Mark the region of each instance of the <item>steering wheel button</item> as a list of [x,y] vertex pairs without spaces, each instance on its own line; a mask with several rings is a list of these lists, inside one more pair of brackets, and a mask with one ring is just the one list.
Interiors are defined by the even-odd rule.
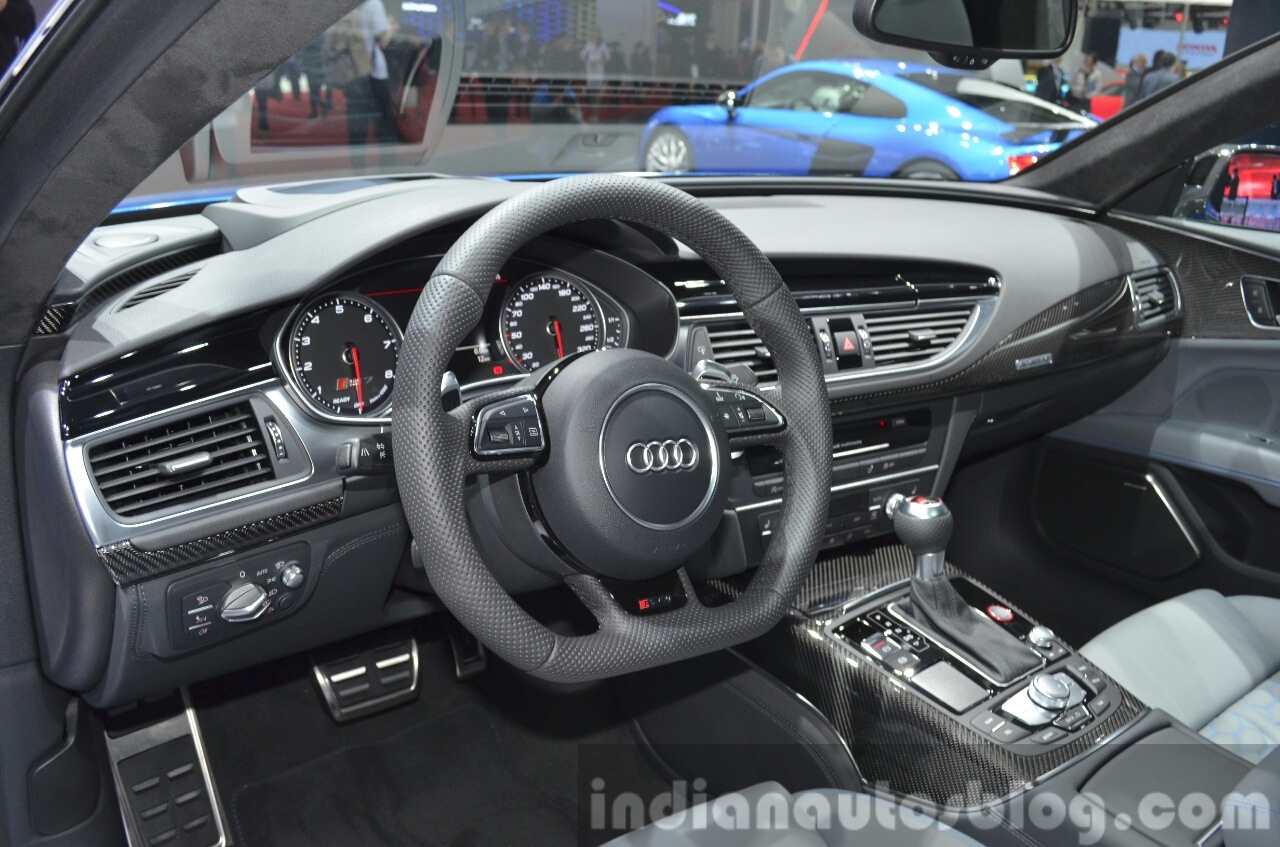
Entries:
[[510,443],[512,439],[512,435],[510,429],[505,427],[490,427],[487,432],[487,439],[491,444],[498,445],[505,445]]

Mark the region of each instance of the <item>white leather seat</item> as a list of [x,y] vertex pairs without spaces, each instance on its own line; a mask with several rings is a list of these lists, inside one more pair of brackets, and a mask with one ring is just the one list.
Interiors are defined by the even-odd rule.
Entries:
[[1150,706],[1160,708],[1208,738],[1256,764],[1280,744],[1280,599],[1256,596],[1225,597],[1211,590],[1199,590],[1165,601],[1123,620],[1085,645],[1080,653]]
[[870,795],[831,789],[814,790],[793,795],[778,783],[767,782],[736,792],[661,820],[607,843],[607,847],[983,847],[969,836],[916,812]]

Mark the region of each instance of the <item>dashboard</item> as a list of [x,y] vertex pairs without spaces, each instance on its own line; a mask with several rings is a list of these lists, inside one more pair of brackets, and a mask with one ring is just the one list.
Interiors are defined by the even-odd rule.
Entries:
[[[523,187],[495,181],[433,179],[301,196],[253,188],[196,216],[102,228],[75,255],[49,305],[45,346],[23,379],[20,472],[25,495],[46,507],[26,529],[43,619],[69,622],[47,659],[50,676],[97,704],[111,704],[438,610],[409,537],[393,474],[398,353],[413,325],[424,286],[447,249],[478,216]],[[709,198],[772,259],[800,306],[823,362],[833,413],[832,504],[823,548],[836,551],[889,532],[881,507],[890,493],[940,491],[964,448],[994,446],[1048,429],[1101,404],[1156,366],[1182,318],[1179,281],[1144,244],[1100,223],[1045,209],[923,198],[778,194]],[[463,399],[496,391],[565,356],[608,348],[644,350],[688,369],[709,358],[767,395],[777,386],[770,356],[713,270],[689,249],[646,227],[610,222],[577,225],[546,234],[517,251],[496,279],[477,325],[449,363]],[[695,578],[725,577],[761,561],[786,491],[785,469],[771,447],[735,452],[729,502],[716,543],[687,564]],[[510,591],[532,591],[554,584],[538,562],[552,555],[545,543],[502,524],[493,501],[504,494],[481,485],[467,503],[473,534],[496,578]],[[223,595],[250,582],[262,588],[261,614],[232,623],[209,613]]]

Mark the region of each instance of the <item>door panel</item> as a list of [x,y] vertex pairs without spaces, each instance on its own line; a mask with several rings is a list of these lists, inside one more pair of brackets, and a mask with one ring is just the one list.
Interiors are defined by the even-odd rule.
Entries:
[[[1080,504],[1092,497],[1105,496],[1106,483],[1075,480],[1075,492],[1042,472],[1063,452],[1086,462],[1099,462],[1134,473],[1141,487],[1143,478],[1166,505],[1172,518],[1185,527],[1199,555],[1190,567],[1144,573],[1132,563],[1096,553],[1084,556],[1090,564],[1162,597],[1197,587],[1212,587],[1227,593],[1280,593],[1280,463],[1280,334],[1275,341],[1185,339],[1176,341],[1160,366],[1122,398],[1097,413],[1055,433],[1046,443],[1046,456],[1036,495],[1038,507],[1046,500]],[[1135,519],[1123,525],[1131,535],[1115,543],[1143,545],[1152,529]],[[1054,530],[1045,533],[1053,542]]]

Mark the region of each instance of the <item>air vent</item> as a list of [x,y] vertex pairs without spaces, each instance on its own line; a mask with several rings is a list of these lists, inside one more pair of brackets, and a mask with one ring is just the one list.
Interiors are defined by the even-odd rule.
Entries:
[[124,311],[179,287],[193,277],[198,269],[191,269],[143,286],[129,297],[118,307],[117,311]]
[[1136,320],[1138,328],[1168,320],[1176,316],[1179,310],[1178,296],[1173,273],[1164,267],[1131,274],[1129,281],[1137,315]]
[[868,313],[865,317],[866,328],[869,334],[875,365],[880,367],[913,363],[933,358],[955,343],[970,320],[973,311],[971,306],[944,311]]
[[212,258],[222,252],[220,241],[213,241],[168,253],[122,271],[102,281],[87,293],[77,306],[75,315],[80,316],[121,292],[142,282],[187,265]]
[[89,452],[89,466],[102,498],[111,510],[121,517],[137,517],[217,497],[225,497],[231,492],[274,479],[276,474],[257,419],[250,404],[245,402],[192,416],[94,445]]
[[744,319],[712,325],[708,327],[714,359],[723,365],[744,364],[751,368],[759,382],[765,383],[777,382],[777,371],[772,361],[772,356],[756,334]]

